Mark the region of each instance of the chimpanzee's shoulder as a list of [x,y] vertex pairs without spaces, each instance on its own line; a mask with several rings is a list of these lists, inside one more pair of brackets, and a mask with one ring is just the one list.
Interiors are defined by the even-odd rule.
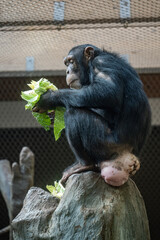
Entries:
[[98,68],[114,68],[115,65],[115,68],[120,67],[118,66],[126,65],[126,62],[116,53],[109,52],[105,50],[104,50],[99,53],[101,54],[96,55],[92,62],[93,66],[96,66]]

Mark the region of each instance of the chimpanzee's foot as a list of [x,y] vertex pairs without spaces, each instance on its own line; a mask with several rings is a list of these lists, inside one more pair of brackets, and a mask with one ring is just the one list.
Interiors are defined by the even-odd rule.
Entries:
[[130,153],[125,151],[114,160],[109,161],[105,161],[100,164],[101,171],[101,175],[107,183],[113,186],[119,186],[123,185],[128,179],[130,175],[131,176],[133,175],[139,170],[140,166],[139,160],[138,160],[136,156]]
[[130,176],[136,175],[135,174],[140,168],[140,163],[138,159],[135,155],[132,154],[132,158],[128,159],[125,164],[126,164],[126,167],[127,167],[127,163],[128,165],[128,169],[126,168],[126,169],[129,173]]
[[60,181],[61,183],[65,183],[70,176],[74,174],[83,172],[88,171],[98,171],[98,168],[94,166],[96,165],[81,165],[80,163],[76,163],[78,164],[73,165],[64,171],[63,175]]

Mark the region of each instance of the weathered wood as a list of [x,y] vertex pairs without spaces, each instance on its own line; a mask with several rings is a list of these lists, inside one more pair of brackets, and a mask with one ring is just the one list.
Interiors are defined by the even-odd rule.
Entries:
[[[6,203],[9,215],[10,223],[11,223],[13,218],[19,213],[22,207],[24,198],[25,198],[26,194],[31,186],[33,186],[34,172],[34,155],[32,151],[27,147],[24,147],[21,152],[20,155],[19,160],[19,164],[15,162],[10,167],[10,162],[7,160],[1,160],[0,163],[0,190],[4,199]],[[10,227],[6,227],[0,231],[0,235],[4,233],[8,230],[10,230],[10,239],[12,239],[12,230]]]
[[31,240],[35,239],[44,240],[48,239],[53,240],[150,240],[150,236],[146,211],[143,199],[133,181],[129,179],[127,183],[120,187],[113,187],[106,184],[98,173],[90,172],[72,175],[67,182],[66,190],[62,199],[58,205],[58,200],[49,193],[38,188],[31,188],[28,193],[24,201],[24,205],[21,211],[13,221],[14,239],[19,240],[24,239]]

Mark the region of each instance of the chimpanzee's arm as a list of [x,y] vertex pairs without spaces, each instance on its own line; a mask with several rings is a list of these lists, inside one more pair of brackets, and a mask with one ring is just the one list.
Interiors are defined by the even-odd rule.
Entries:
[[122,102],[123,96],[123,87],[113,82],[105,82],[105,80],[101,80],[101,82],[96,82],[87,86],[82,87],[82,88],[77,90],[75,89],[63,89],[56,91],[49,91],[42,95],[39,102],[38,103],[38,107],[41,108],[48,110],[48,109],[52,109],[57,106],[72,107],[77,107],[98,108],[108,108],[106,107],[115,108],[119,108]]

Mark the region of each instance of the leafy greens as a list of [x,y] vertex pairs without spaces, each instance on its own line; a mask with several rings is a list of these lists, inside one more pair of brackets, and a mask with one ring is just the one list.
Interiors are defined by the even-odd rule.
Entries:
[[[26,84],[32,89],[30,90],[21,92],[21,98],[28,102],[27,103],[25,106],[26,111],[27,109],[32,110],[35,105],[39,100],[42,94],[46,92],[46,91],[50,89],[54,91],[58,90],[57,87],[50,82],[46,79],[44,78],[42,78],[38,81],[37,82],[32,80],[30,84]],[[64,117],[65,108],[61,107],[56,107],[54,110],[55,114],[54,121],[54,133],[56,142],[61,135],[62,130],[65,128]],[[40,113],[32,112],[32,115],[35,117],[39,124],[45,128],[45,130],[50,130],[51,120],[47,113]],[[48,113],[52,111],[51,109]]]
[[64,193],[65,189],[60,182],[59,180],[59,182],[55,181],[54,182],[54,186],[52,185],[47,185],[46,187],[52,195],[59,198],[60,199],[61,199]]

